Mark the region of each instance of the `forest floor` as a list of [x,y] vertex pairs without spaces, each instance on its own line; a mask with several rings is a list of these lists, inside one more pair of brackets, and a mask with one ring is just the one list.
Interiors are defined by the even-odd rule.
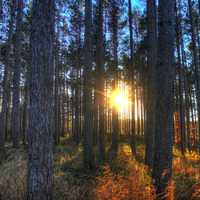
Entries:
[[[84,170],[82,162],[82,149],[81,145],[77,146],[69,139],[63,138],[60,144],[55,148],[54,159],[54,199],[59,200],[151,200],[155,199],[155,194],[152,182],[147,167],[143,164],[144,156],[144,145],[140,142],[138,142],[137,149],[137,159],[133,158],[129,145],[125,143],[121,143],[119,152],[116,159],[110,158],[113,156],[108,156],[106,164],[91,172]],[[168,188],[168,199],[187,200],[195,200],[200,199],[200,156],[194,152],[186,153],[184,157],[177,149],[174,149],[173,170],[173,179]],[[7,159],[0,165],[0,200],[21,200],[25,199],[26,189],[26,171],[27,155],[26,150],[23,146],[17,150],[7,146],[5,158]]]

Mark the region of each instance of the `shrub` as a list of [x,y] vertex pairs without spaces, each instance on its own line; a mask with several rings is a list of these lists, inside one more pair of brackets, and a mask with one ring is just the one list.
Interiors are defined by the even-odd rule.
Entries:
[[[148,171],[146,167],[142,164],[140,164],[132,158],[129,153],[129,149],[128,151],[126,147],[121,150],[119,154],[119,158],[117,162],[118,167],[122,169],[123,167],[123,171],[113,170],[113,166],[105,165],[102,170],[102,174],[97,177],[97,183],[95,192],[96,200],[134,200],[155,200],[155,191],[150,176],[148,175]],[[111,163],[116,165],[116,162]]]

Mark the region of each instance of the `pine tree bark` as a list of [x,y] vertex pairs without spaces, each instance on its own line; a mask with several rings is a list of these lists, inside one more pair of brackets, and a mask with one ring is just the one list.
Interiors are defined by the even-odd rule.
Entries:
[[181,19],[178,12],[178,6],[176,2],[175,1],[176,6],[175,4],[176,23],[176,46],[177,52],[178,70],[178,75],[179,77],[178,84],[179,102],[178,107],[179,105],[180,121],[180,127],[181,145],[181,150],[182,154],[184,154],[186,149],[186,140],[185,123],[185,114],[183,106],[184,101],[183,100],[183,83],[182,68],[181,51],[181,46],[180,46],[182,30],[181,32]]
[[92,94],[92,72],[91,74],[92,66],[92,43],[91,38],[92,18],[92,4],[91,0],[85,0],[85,52],[85,58],[84,79],[84,92],[83,90],[84,96],[83,102],[84,104],[84,125],[83,129],[84,139],[84,162],[85,168],[91,169],[94,167],[94,163],[93,142],[93,115]]
[[105,84],[104,71],[104,49],[103,30],[103,0],[98,0],[98,6],[97,21],[98,19],[97,26],[97,59],[96,57],[97,68],[96,72],[97,72],[96,76],[97,86],[97,102],[98,106],[99,122],[98,140],[99,154],[99,161],[102,162],[105,160],[105,124],[104,120],[105,98],[105,92],[104,88]]
[[129,78],[130,84],[132,88],[132,92],[131,96],[132,102],[131,108],[132,112],[132,118],[130,132],[131,130],[130,137],[130,144],[132,151],[133,155],[136,155],[136,151],[135,134],[135,99],[135,95],[134,91],[135,85],[135,78],[134,61],[134,54],[133,31],[133,22],[132,17],[133,19],[132,10],[132,4],[131,0],[129,0],[128,3],[128,13],[129,25],[129,29],[130,47],[130,57],[129,72],[130,76]]
[[147,99],[146,103],[147,109],[146,119],[145,136],[145,141],[146,145],[145,152],[145,162],[148,166],[152,168],[153,166],[154,145],[155,129],[155,112],[156,108],[155,93],[155,73],[157,58],[157,18],[156,20],[157,14],[157,8],[155,0],[148,0],[147,3],[147,16],[148,22],[147,20],[148,38],[148,42],[147,51],[148,49],[147,58],[148,71],[147,78]]
[[59,52],[59,37],[58,39],[59,33],[59,29],[58,27],[58,31],[56,39],[55,50],[55,75],[54,92],[54,117],[55,121],[54,130],[54,143],[57,144],[59,143],[60,127],[60,89],[61,85],[59,83],[61,82],[59,81],[61,77],[60,76],[60,69]]
[[175,16],[174,9],[174,0],[159,0],[159,8],[158,31],[158,48],[156,72],[156,113],[155,122],[155,151],[153,167],[153,177],[155,180],[155,185],[157,194],[160,194],[160,198],[164,198],[166,188],[171,178],[172,170],[172,157],[173,135],[173,89],[174,71],[173,67],[174,47],[174,27]]
[[[117,89],[118,85],[118,9],[117,2],[114,0],[112,0],[112,9],[111,13],[112,35],[113,55],[113,77],[114,79],[112,83],[112,90],[114,91]],[[112,143],[111,148],[115,154],[116,153],[118,152],[119,129],[119,125],[118,114],[116,106],[113,106],[112,111]]]
[[13,109],[12,107],[11,129],[12,135],[13,145],[16,149],[19,145],[20,133],[20,77],[21,61],[20,59],[21,55],[22,33],[22,27],[23,7],[23,0],[18,0],[17,3],[17,8],[16,29],[14,47],[14,66],[13,85],[13,94],[12,103]]
[[76,62],[77,67],[76,68],[76,77],[77,81],[75,87],[75,115],[76,133],[76,142],[77,144],[80,143],[81,139],[81,124],[80,126],[81,120],[81,87],[80,88],[81,82],[81,71],[80,73],[81,67],[81,45],[81,32],[82,26],[81,21],[81,17],[79,14],[79,22],[78,27],[79,33],[77,35],[77,40],[76,38],[77,45]]
[[31,37],[32,66],[30,72],[30,96],[29,117],[28,140],[28,169],[27,192],[27,199],[32,200],[52,200],[53,182],[53,106],[53,78],[54,68],[53,64],[54,32],[54,0],[45,0],[41,1],[37,0],[33,0],[32,14]]
[[28,85],[29,83],[29,71],[27,71],[26,74],[26,79],[24,89],[24,99],[22,119],[22,139],[23,145],[25,145],[27,141],[27,137],[28,121],[28,113],[29,97]]

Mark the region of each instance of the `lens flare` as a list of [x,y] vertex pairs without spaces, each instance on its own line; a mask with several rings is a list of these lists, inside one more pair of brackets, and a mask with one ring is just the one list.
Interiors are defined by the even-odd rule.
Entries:
[[110,99],[112,107],[115,107],[119,113],[124,113],[124,114],[128,112],[130,104],[128,96],[123,90],[117,89],[111,92],[111,94]]

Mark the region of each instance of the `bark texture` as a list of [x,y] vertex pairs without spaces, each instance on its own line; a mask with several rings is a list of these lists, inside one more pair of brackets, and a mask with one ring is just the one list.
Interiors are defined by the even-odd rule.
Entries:
[[105,92],[104,87],[105,83],[104,72],[104,49],[103,30],[103,0],[98,0],[98,9],[97,18],[98,22],[97,26],[97,57],[96,61],[97,65],[97,72],[96,76],[97,84],[97,97],[98,111],[99,119],[98,138],[99,156],[99,160],[102,161],[106,160],[105,159],[105,129],[105,122],[104,118],[105,118],[104,114],[105,104]]
[[147,99],[146,104],[147,108],[147,112],[145,132],[145,141],[146,145],[145,154],[145,163],[150,167],[154,166],[153,165],[154,146],[155,128],[155,112],[156,108],[155,93],[155,73],[157,58],[157,24],[156,15],[157,11],[156,4],[155,0],[148,0],[147,3],[147,19],[148,37],[147,52],[148,50],[147,59],[148,70],[147,79]]
[[164,197],[164,193],[167,186],[171,178],[172,168],[172,157],[173,135],[173,90],[174,70],[173,66],[174,46],[174,38],[175,34],[174,25],[174,20],[175,16],[174,9],[174,0],[159,0],[159,8],[158,31],[158,56],[156,72],[156,112],[155,135],[155,152],[153,170],[153,177],[155,180],[156,192],[162,197]]
[[84,123],[83,127],[84,135],[84,163],[85,167],[90,169],[94,167],[94,163],[93,144],[93,115],[92,94],[92,72],[91,74],[92,66],[92,42],[91,38],[92,18],[92,4],[91,0],[85,0],[85,55],[84,84],[84,100],[83,98],[84,104]]
[[13,104],[12,113],[12,124],[11,128],[13,141],[13,145],[14,147],[18,147],[19,146],[20,128],[20,76],[21,62],[20,58],[21,54],[22,32],[22,27],[23,7],[23,0],[18,0],[17,3],[17,8],[16,31],[15,35],[14,52],[14,66],[13,85],[13,91],[12,106]]
[[29,118],[28,143],[28,162],[27,199],[32,200],[52,200],[53,168],[53,127],[52,129],[53,121],[53,74],[54,70],[53,63],[54,19],[54,0],[42,0],[44,1],[34,0],[33,2],[32,15],[31,38],[32,66],[30,72],[30,95]]

